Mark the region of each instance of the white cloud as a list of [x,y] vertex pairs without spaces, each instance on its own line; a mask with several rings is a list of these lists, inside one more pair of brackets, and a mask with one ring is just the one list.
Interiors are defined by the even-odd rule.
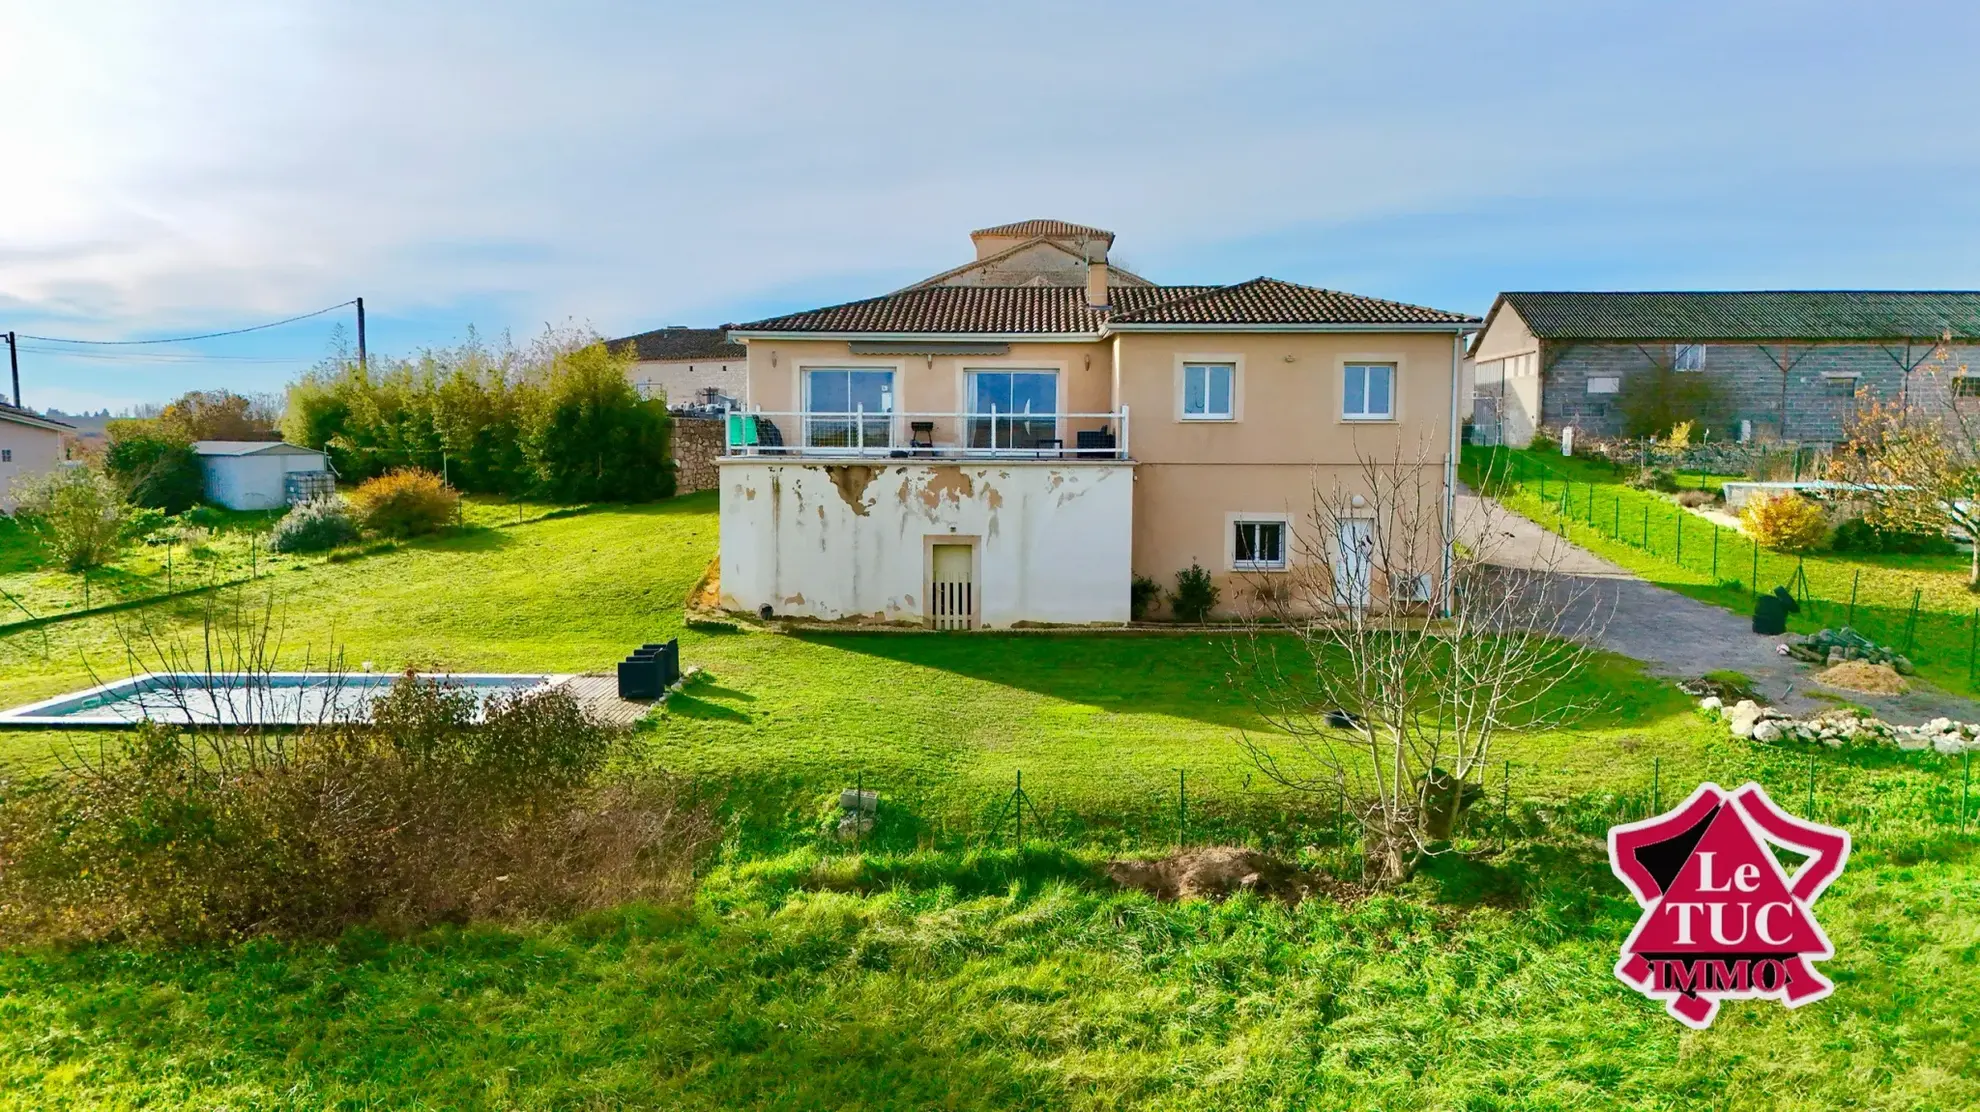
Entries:
[[1300,227],[1481,207],[1495,199],[1608,194],[1618,198],[1721,178],[1750,189],[1760,169],[1799,189],[1809,174],[1929,155],[1954,168],[1974,162],[1976,138],[1950,108],[1970,100],[1952,55],[1974,17],[1952,6],[1931,18],[1831,7],[1661,5],[1640,13],[1575,4],[1273,5],[722,5],[297,3],[187,4],[74,0],[6,9],[0,145],[10,167],[0,178],[0,308],[98,336],[276,316],[361,294],[401,312],[464,304],[505,305],[517,326],[575,315],[609,329],[716,316],[779,289],[811,288],[841,275],[938,268],[959,260],[973,225],[1052,215],[1116,227],[1126,256],[1186,257],[1192,249]]

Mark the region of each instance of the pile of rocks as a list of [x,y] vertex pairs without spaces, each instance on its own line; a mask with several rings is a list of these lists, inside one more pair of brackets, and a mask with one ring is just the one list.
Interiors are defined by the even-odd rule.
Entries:
[[1945,755],[1980,750],[1980,724],[1960,723],[1941,716],[1918,726],[1895,725],[1848,708],[1828,709],[1801,720],[1775,708],[1744,699],[1728,707],[1717,696],[1707,696],[1697,704],[1707,718],[1727,724],[1733,736],[1765,744],[1783,741],[1818,743],[1835,749],[1848,745],[1887,745],[1910,751],[1931,748]]
[[1881,645],[1846,626],[1838,630],[1824,629],[1809,637],[1797,639],[1783,646],[1787,654],[1801,660],[1833,666],[1847,661],[1862,661],[1874,664],[1890,664],[1900,675],[1912,675],[1914,670],[1910,660],[1890,647]]

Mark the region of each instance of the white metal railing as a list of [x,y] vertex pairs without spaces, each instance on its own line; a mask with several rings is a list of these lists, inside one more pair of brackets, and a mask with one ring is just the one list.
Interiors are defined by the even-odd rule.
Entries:
[[1124,405],[1118,411],[1085,413],[1013,411],[906,412],[856,410],[844,412],[750,410],[728,414],[725,441],[726,456],[797,456],[915,458],[1083,459],[1096,460],[1129,459],[1129,410]]

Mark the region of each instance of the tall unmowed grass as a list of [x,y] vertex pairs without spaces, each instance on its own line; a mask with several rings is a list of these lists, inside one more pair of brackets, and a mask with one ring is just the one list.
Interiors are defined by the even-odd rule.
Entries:
[[686,895],[697,859],[714,841],[716,826],[679,781],[621,758],[623,736],[592,721],[572,696],[558,689],[493,700],[479,723],[473,695],[410,673],[375,705],[372,725],[346,724],[294,733],[193,733],[147,724],[110,749],[73,758],[65,771],[0,786],[0,944],[135,938],[180,942],[234,939],[253,935],[328,936],[359,924],[402,930],[470,920],[522,920],[566,915],[632,901],[668,902]]

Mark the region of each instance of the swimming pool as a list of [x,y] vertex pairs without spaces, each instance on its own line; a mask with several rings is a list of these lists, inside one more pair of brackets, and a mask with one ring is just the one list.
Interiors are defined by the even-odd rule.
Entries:
[[[371,706],[400,677],[395,674],[342,674],[279,672],[251,674],[154,673],[106,684],[0,713],[0,726],[30,726],[96,728],[130,726],[147,720],[184,725],[307,725],[366,720]],[[472,693],[481,705],[497,694],[514,694],[570,680],[567,674],[432,674],[423,678]]]

